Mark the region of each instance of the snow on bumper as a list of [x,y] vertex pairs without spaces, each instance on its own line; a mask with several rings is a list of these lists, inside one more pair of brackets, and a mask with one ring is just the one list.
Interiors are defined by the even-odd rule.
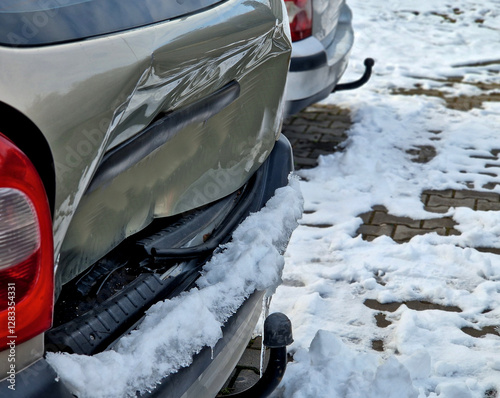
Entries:
[[203,267],[203,272],[197,287],[173,299],[158,303],[149,309],[144,320],[138,329],[121,339],[115,350],[110,350],[91,356],[61,353],[48,353],[47,359],[71,391],[81,397],[118,397],[135,396],[137,390],[144,391],[151,389],[164,377],[191,363],[193,355],[197,353],[205,346],[213,347],[222,335],[221,328],[225,322],[253,292],[267,290],[271,294],[279,284],[284,263],[282,254],[302,212],[303,201],[298,182],[292,177],[288,186],[278,189],[262,210],[249,216],[234,232],[233,239]]

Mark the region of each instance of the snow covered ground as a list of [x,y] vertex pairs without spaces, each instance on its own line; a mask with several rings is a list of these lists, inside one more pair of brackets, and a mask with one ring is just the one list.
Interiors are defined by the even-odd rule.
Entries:
[[[420,198],[423,190],[468,189],[500,193],[499,162],[491,159],[500,145],[500,103],[493,101],[500,92],[500,0],[457,0],[450,2],[395,0],[385,1],[347,0],[354,13],[355,43],[349,71],[344,80],[348,81],[362,73],[362,61],[367,55],[376,59],[375,74],[366,86],[356,91],[337,93],[325,101],[351,110],[353,122],[344,151],[320,158],[318,168],[299,171],[305,202],[305,214],[287,249],[283,284],[274,296],[270,311],[282,311],[292,319],[295,341],[291,348],[294,358],[277,393],[278,397],[380,398],[395,397],[485,398],[500,396],[500,337],[490,334],[476,339],[460,329],[500,325],[500,255],[476,251],[475,247],[500,248],[500,212],[453,208],[445,215],[454,219],[459,236],[439,236],[435,233],[415,237],[402,245],[383,235],[369,243],[355,233],[363,221],[357,216],[377,205],[384,205],[392,215],[422,220],[436,217],[436,213],[426,212]],[[461,308],[459,313],[434,310],[416,311],[402,304],[395,312],[385,314],[390,325],[384,328],[377,327],[374,315],[379,313],[363,304],[368,299],[384,303],[417,300]],[[423,146],[434,146],[437,155],[427,163],[415,163],[407,151]],[[384,341],[384,352],[372,350],[372,340]]]

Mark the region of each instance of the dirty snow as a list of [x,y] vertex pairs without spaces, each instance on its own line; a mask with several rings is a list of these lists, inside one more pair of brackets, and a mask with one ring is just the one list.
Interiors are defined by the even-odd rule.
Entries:
[[[355,44],[345,81],[355,78],[363,71],[362,61],[367,55],[376,59],[375,75],[367,85],[359,90],[334,94],[325,101],[351,111],[353,124],[342,152],[320,158],[318,168],[299,171],[306,212],[287,249],[283,283],[272,300],[271,311],[282,311],[292,319],[295,343],[290,347],[294,357],[276,397],[380,398],[395,397],[483,398],[500,396],[500,338],[492,333],[478,339],[465,334],[461,329],[500,325],[500,256],[477,251],[477,247],[500,248],[500,212],[452,208],[444,216],[453,217],[461,234],[457,236],[439,236],[435,233],[413,237],[408,243],[399,244],[384,235],[369,243],[355,233],[363,221],[357,216],[377,205],[385,206],[390,214],[422,220],[441,216],[425,211],[420,197],[423,190],[466,189],[500,193],[498,164],[485,168],[492,150],[500,148],[500,102],[484,102],[482,106],[462,111],[448,108],[445,99],[435,96],[394,94],[402,89],[437,90],[450,100],[461,95],[474,96],[500,93],[500,0],[458,0],[451,2],[390,0],[385,2],[349,0],[354,16]],[[458,307],[461,311],[413,310],[403,304],[394,312],[373,310],[364,304],[367,299],[385,303],[418,300],[446,306]],[[431,145],[438,155],[427,163],[415,163],[407,150]],[[383,312],[390,324],[384,328],[376,326],[375,314]],[[383,341],[383,353],[372,349],[373,340]]]
[[222,335],[221,328],[224,323],[239,307],[248,296],[256,290],[268,290],[272,294],[281,280],[281,274],[284,263],[282,253],[302,211],[302,199],[296,178],[291,178],[289,186],[279,189],[262,210],[249,216],[235,231],[233,241],[225,245],[225,250],[217,254],[203,267],[203,274],[197,283],[197,287],[171,300],[166,300],[151,307],[139,328],[123,338],[115,349],[90,356],[60,353],[48,353],[47,359],[67,386],[80,398],[102,398],[107,397],[120,398],[136,396],[136,390],[145,391],[154,387],[164,375],[170,374],[191,363],[192,356],[206,346],[213,347]]

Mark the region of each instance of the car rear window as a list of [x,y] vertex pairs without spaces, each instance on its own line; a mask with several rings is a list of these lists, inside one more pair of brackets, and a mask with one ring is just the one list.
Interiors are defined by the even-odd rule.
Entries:
[[226,0],[2,0],[0,4],[0,44],[12,46],[34,46],[72,41],[125,30],[183,16],[203,9]]

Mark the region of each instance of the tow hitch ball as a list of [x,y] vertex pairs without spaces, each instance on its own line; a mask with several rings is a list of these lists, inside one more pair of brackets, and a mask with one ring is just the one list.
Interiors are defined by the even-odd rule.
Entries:
[[239,393],[227,395],[227,397],[238,398],[245,398],[268,397],[279,384],[285,372],[287,363],[287,357],[286,346],[293,342],[292,333],[292,328],[291,323],[287,316],[282,313],[273,313],[267,317],[264,323],[263,344],[270,349],[270,358],[266,369],[259,381],[248,389]]
[[373,65],[374,67],[375,61],[371,58],[366,58],[364,61],[365,69],[364,73],[359,80],[353,82],[341,84],[337,84],[332,91],[332,93],[338,91],[355,89],[360,87],[366,83],[370,79],[372,71]]

